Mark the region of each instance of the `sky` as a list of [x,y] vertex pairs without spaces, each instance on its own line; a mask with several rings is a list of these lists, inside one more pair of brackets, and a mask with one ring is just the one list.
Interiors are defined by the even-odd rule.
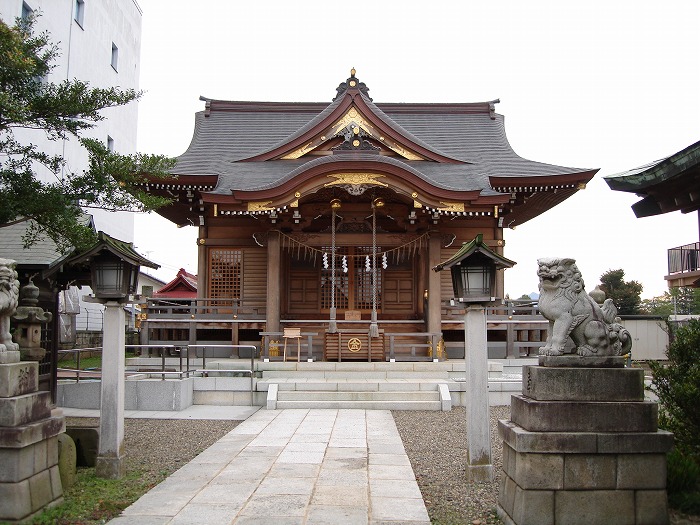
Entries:
[[[500,0],[333,2],[315,0],[239,2],[212,0],[198,4],[169,0],[137,0],[143,11],[140,87],[146,92],[139,104],[138,150],[177,157],[186,150],[192,137],[195,113],[204,109],[199,96],[229,100],[330,102],[353,66],[375,102],[473,102],[501,99],[495,110],[504,115],[508,140],[517,154],[530,160],[571,167],[601,169],[585,189],[537,218],[504,233],[506,256],[518,264],[505,272],[505,290],[513,299],[537,290],[536,260],[544,256],[575,257],[589,292],[607,270],[623,268],[626,279],[643,283],[643,299],[659,295],[666,291],[667,249],[698,241],[698,214],[673,213],[637,220],[630,207],[639,197],[609,189],[603,178],[670,155],[700,140],[700,3],[695,0],[591,0],[584,2]],[[168,282],[180,268],[197,273],[196,228],[180,228],[153,214],[136,218],[135,243],[139,251],[163,267],[154,274]]]

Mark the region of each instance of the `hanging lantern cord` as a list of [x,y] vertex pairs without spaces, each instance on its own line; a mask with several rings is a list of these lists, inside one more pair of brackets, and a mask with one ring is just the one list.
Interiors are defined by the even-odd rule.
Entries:
[[376,234],[376,216],[377,198],[372,203],[372,309],[369,335],[373,338],[379,337],[379,332],[377,320],[377,277],[376,254],[377,245]]
[[332,210],[331,254],[331,301],[330,314],[329,327],[328,329],[329,333],[337,333],[336,310],[335,300],[336,280],[336,209],[333,202],[331,206]]

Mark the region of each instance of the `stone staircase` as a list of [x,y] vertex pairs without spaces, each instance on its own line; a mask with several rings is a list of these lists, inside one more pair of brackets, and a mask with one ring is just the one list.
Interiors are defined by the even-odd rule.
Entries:
[[291,364],[290,369],[262,370],[262,378],[257,381],[257,391],[267,391],[267,409],[296,408],[323,408],[346,409],[352,408],[408,410],[450,410],[452,406],[451,389],[459,389],[452,376],[454,372],[452,363],[387,363],[383,362],[369,363],[333,363]]
[[[465,406],[468,396],[463,359],[437,362],[365,362],[358,361],[326,362],[254,361],[254,373],[251,379],[251,361],[246,359],[212,359],[203,364],[200,359],[190,361],[189,369],[194,372],[188,379],[173,371],[164,376],[158,371],[163,363],[160,358],[130,358],[128,366],[133,372],[126,381],[125,406],[127,410],[182,410],[191,405],[256,405],[271,408],[348,408],[414,410],[449,410],[454,406]],[[510,404],[510,396],[522,391],[521,369],[523,364],[534,364],[537,360],[493,360],[488,362],[489,386],[489,402],[492,406]],[[58,406],[77,408],[99,408],[99,381],[71,381],[59,381],[57,399]],[[165,361],[166,369],[177,370],[183,364],[180,359],[168,357]]]

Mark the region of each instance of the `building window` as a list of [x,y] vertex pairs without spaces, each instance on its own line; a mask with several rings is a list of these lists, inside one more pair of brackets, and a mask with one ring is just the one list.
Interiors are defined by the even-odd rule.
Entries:
[[219,248],[211,248],[209,252],[209,295],[212,300],[211,307],[231,306],[237,306],[241,299],[242,269],[242,251],[237,249]]
[[118,50],[117,46],[113,43],[112,42],[111,55],[111,64],[112,68],[116,71],[118,71]]
[[108,135],[107,138],[107,148],[110,152],[114,152],[114,140],[112,137]]
[[84,0],[75,0],[75,8],[74,19],[82,29],[84,22],[84,17],[85,5]]
[[22,3],[21,14],[21,18],[24,20],[28,19],[33,13],[33,9],[25,2]]

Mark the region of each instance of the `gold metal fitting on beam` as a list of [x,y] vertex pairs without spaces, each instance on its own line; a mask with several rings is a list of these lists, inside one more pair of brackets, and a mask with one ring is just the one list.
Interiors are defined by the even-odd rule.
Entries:
[[342,206],[341,200],[336,198],[330,201],[331,208],[336,210],[341,208]]
[[376,198],[372,201],[372,207],[375,208],[380,208],[384,206],[385,205],[385,201],[380,197]]

